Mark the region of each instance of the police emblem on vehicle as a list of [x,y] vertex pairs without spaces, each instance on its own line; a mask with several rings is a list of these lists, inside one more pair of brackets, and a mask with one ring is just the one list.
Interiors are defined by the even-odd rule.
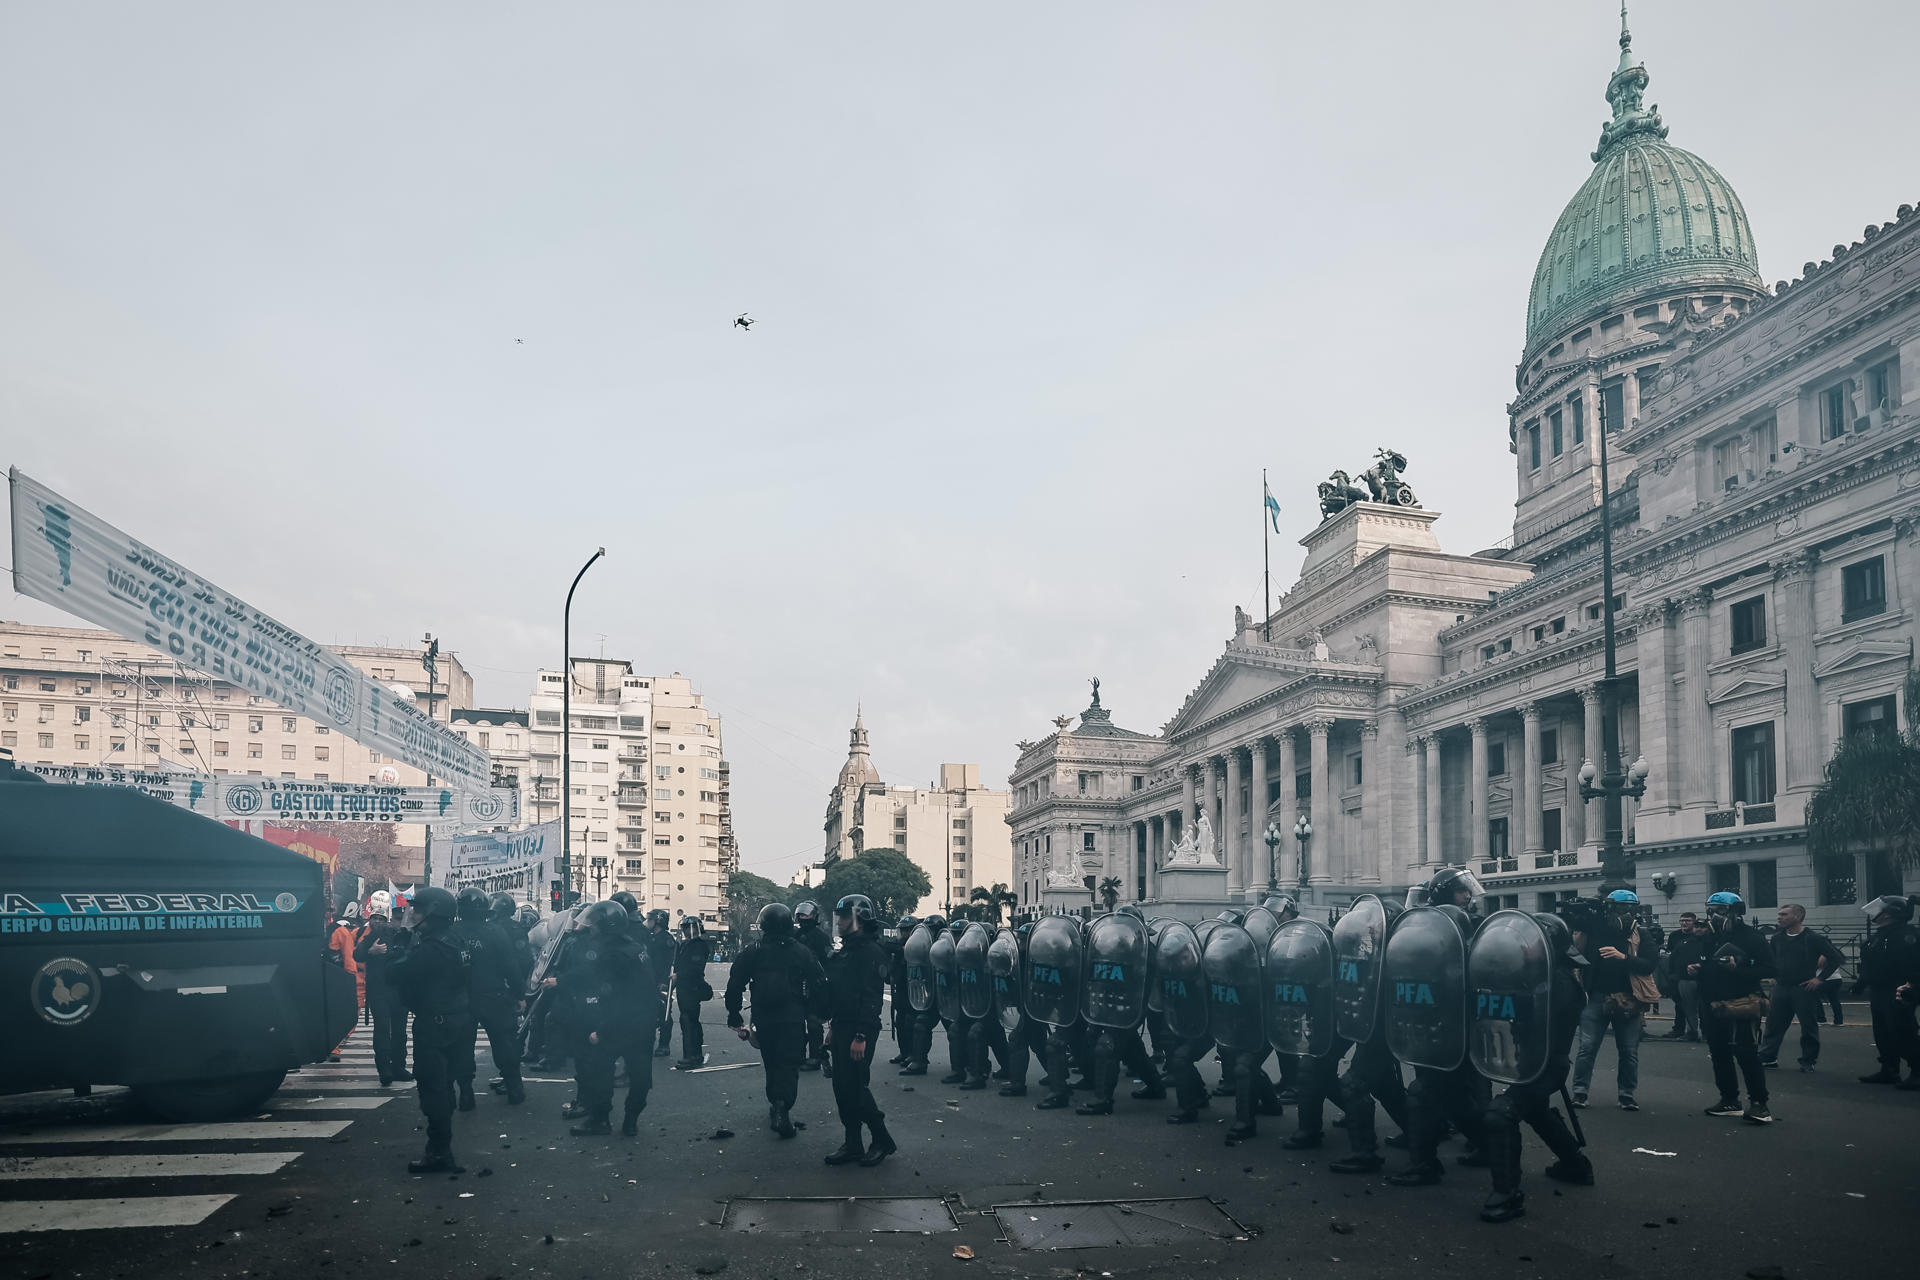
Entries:
[[99,1006],[101,981],[97,972],[85,961],[70,957],[60,957],[48,961],[36,972],[31,985],[32,1003],[43,1019],[56,1025],[71,1026],[85,1021]]

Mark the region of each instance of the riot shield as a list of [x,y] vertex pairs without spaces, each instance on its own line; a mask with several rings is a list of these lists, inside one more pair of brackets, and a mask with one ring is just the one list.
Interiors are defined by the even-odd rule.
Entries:
[[932,941],[929,952],[937,1007],[941,1019],[951,1022],[960,1017],[959,981],[956,945],[949,931],[943,930]]
[[1263,1042],[1260,963],[1261,957],[1245,927],[1223,922],[1207,940],[1202,956],[1208,991],[1210,1026],[1214,1040],[1225,1049],[1250,1049]]
[[1468,948],[1467,987],[1473,1001],[1469,1051],[1474,1067],[1490,1079],[1505,1084],[1528,1084],[1540,1075],[1549,1056],[1554,960],[1545,930],[1530,914],[1510,909],[1496,912],[1481,925]]
[[1332,934],[1323,924],[1297,919],[1279,926],[1265,952],[1265,1028],[1268,1042],[1281,1054],[1318,1057],[1328,1052],[1335,1037],[1333,988],[1335,968]]
[[992,990],[987,965],[987,954],[993,937],[985,925],[975,922],[970,924],[956,946],[956,956],[959,974],[959,997],[961,1013],[969,1019],[983,1019],[993,1012]]
[[1034,924],[1027,943],[1025,1006],[1028,1017],[1054,1027],[1068,1027],[1077,1020],[1083,959],[1083,942],[1078,920],[1065,916],[1047,916]]
[[1441,1070],[1454,1070],[1466,1057],[1469,994],[1466,981],[1466,937],[1456,920],[1444,909],[1423,907],[1404,913],[1396,923],[1388,939],[1382,966],[1382,997],[1388,1049],[1403,1063]]
[[1169,1029],[1183,1040],[1204,1037],[1208,1031],[1210,1017],[1200,941],[1194,929],[1183,922],[1168,920],[1162,927],[1155,945],[1153,991],[1157,1009],[1165,1015]]
[[1197,941],[1203,952],[1206,942],[1221,923],[1218,919],[1210,918],[1192,926]]
[[1258,950],[1264,955],[1274,933],[1280,926],[1279,917],[1263,905],[1247,909],[1242,925],[1248,932]]
[[1003,1030],[1012,1032],[1018,1029],[1023,1013],[1022,990],[1023,962],[1018,937],[1012,930],[1002,928],[987,949],[986,962],[992,989],[992,1001],[994,1013]]
[[1379,1013],[1381,982],[1381,957],[1389,933],[1386,910],[1375,896],[1366,895],[1356,899],[1331,929],[1336,964],[1334,991],[1337,1033],[1357,1044],[1369,1041],[1375,1032]]
[[932,932],[923,924],[913,930],[903,944],[903,957],[906,970],[908,1000],[915,1012],[924,1012],[934,1006],[933,979],[930,956]]
[[1147,926],[1139,917],[1128,914],[1111,913],[1093,920],[1087,931],[1087,960],[1081,995],[1081,1014],[1090,1026],[1133,1029],[1144,1020],[1147,1006],[1149,955]]

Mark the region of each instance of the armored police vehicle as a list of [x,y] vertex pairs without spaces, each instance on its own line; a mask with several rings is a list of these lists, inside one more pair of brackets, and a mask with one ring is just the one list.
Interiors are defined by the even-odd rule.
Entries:
[[150,1110],[170,1120],[212,1119],[251,1112],[277,1089],[289,1069],[326,1059],[358,1017],[354,978],[325,959],[327,914],[319,863],[131,789],[48,784],[16,772],[0,758],[0,1023],[6,1042],[0,1057],[0,1092],[126,1084]]

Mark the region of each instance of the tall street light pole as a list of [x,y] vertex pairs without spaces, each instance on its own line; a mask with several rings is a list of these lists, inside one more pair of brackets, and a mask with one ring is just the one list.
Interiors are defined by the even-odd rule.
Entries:
[[571,684],[570,611],[574,592],[585,573],[598,559],[605,555],[605,548],[600,546],[582,567],[570,586],[563,611],[563,743],[560,766],[563,818],[563,836],[561,860],[562,907],[569,905],[573,887],[571,870],[570,775]]
[[1269,859],[1267,888],[1270,894],[1278,894],[1276,857],[1276,850],[1283,837],[1283,833],[1277,822],[1269,821],[1266,826],[1263,839],[1268,851]]
[[1608,474],[1608,440],[1612,427],[1603,390],[1598,403],[1601,500],[1600,506],[1604,651],[1604,676],[1600,684],[1599,710],[1602,732],[1602,762],[1584,761],[1579,773],[1580,793],[1584,801],[1598,798],[1602,800],[1601,890],[1631,889],[1635,882],[1633,857],[1624,850],[1622,797],[1644,795],[1649,768],[1643,756],[1623,770],[1618,731],[1618,677],[1611,546],[1611,495]]
[[1309,878],[1309,848],[1314,829],[1307,815],[1303,813],[1298,816],[1293,832],[1298,845],[1297,874],[1297,889],[1303,898],[1308,886]]

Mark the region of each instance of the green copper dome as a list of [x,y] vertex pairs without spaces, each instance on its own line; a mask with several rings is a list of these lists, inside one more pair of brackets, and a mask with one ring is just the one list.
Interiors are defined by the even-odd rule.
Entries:
[[1603,126],[1594,170],[1563,211],[1538,261],[1529,300],[1523,367],[1533,359],[1539,347],[1572,326],[1644,296],[1672,289],[1726,288],[1743,293],[1765,292],[1749,222],[1739,197],[1718,171],[1696,156],[1665,142],[1668,131],[1657,110],[1642,106],[1648,72],[1633,58],[1623,5],[1620,63],[1606,90],[1614,118]]

